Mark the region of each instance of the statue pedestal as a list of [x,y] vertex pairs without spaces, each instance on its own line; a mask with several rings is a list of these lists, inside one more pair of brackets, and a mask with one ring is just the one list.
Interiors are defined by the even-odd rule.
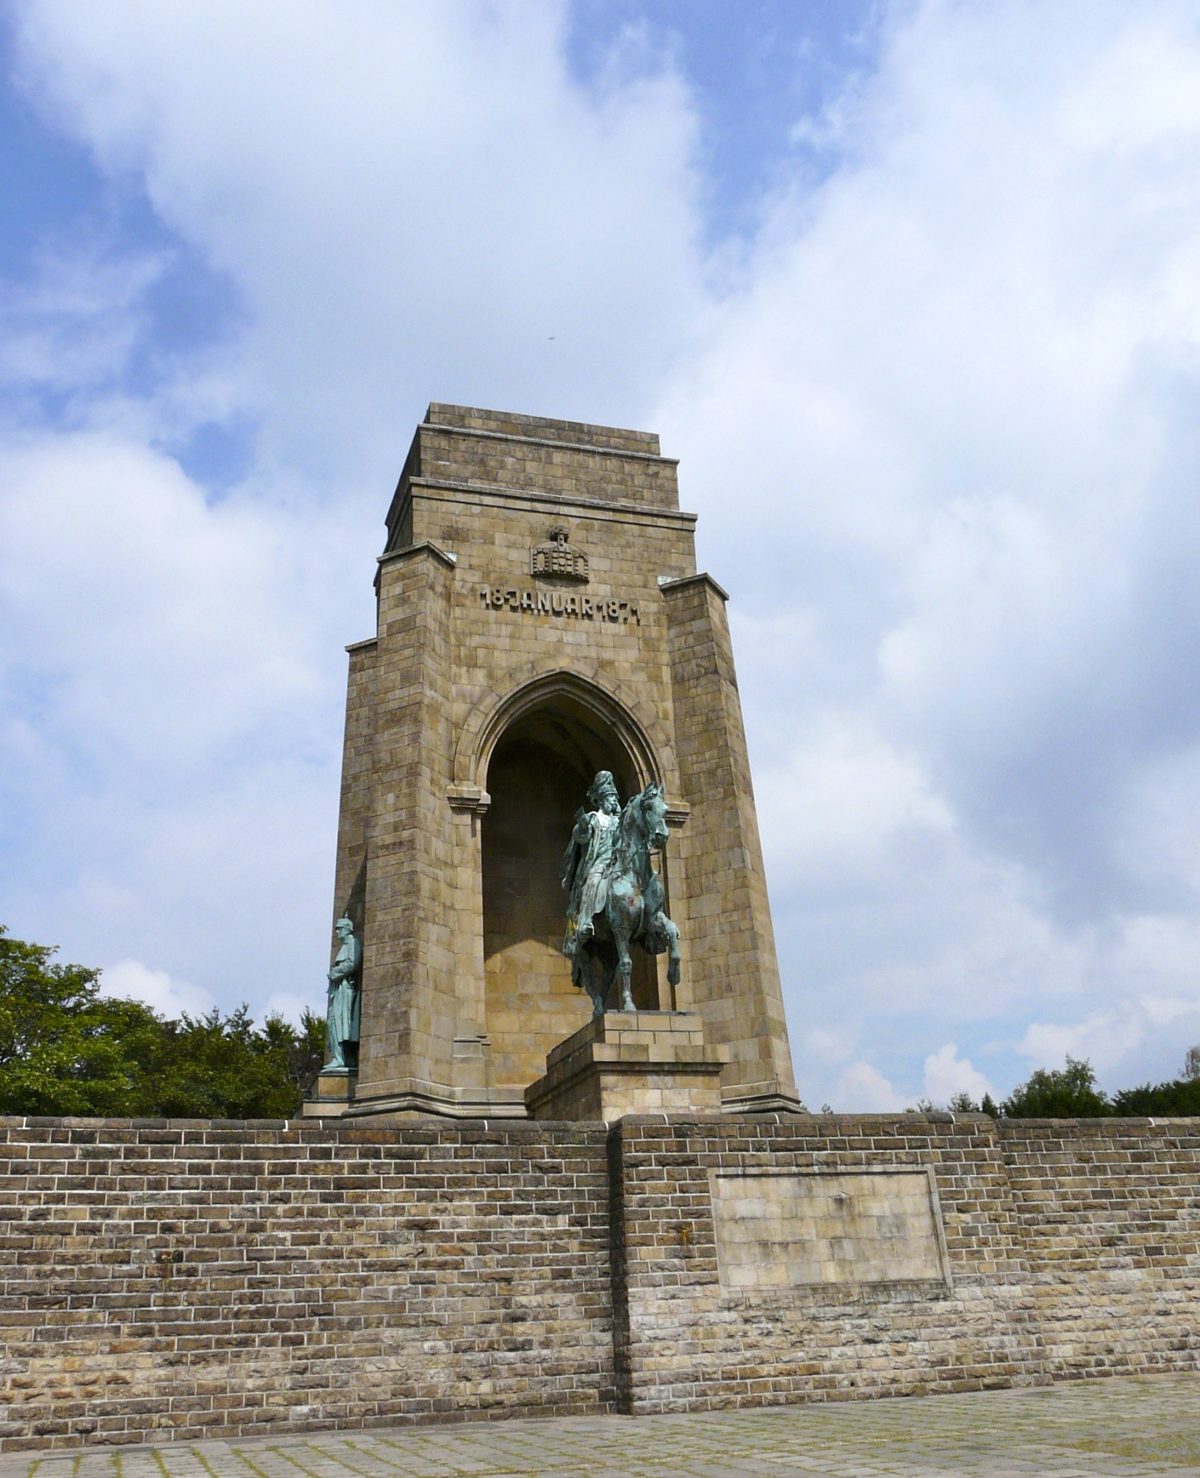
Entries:
[[302,1111],[303,1117],[334,1117],[343,1114],[354,1100],[358,1073],[343,1073],[323,1072],[318,1076],[310,1098],[304,1101]]
[[524,1090],[528,1117],[538,1120],[615,1120],[629,1114],[721,1111],[720,1074],[729,1061],[728,1048],[706,1046],[702,1019],[698,1014],[683,1012],[609,1012],[595,1019],[550,1050],[545,1075]]

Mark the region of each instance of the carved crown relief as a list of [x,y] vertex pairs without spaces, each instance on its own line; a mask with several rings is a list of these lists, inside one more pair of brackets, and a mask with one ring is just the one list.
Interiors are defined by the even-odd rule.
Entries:
[[549,543],[532,548],[530,552],[530,571],[533,576],[556,577],[584,583],[589,580],[587,555],[571,547],[568,542],[568,529],[563,525],[553,525],[548,532]]

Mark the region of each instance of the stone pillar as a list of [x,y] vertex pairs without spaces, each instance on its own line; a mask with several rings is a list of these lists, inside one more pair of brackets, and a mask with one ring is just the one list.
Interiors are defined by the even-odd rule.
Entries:
[[[366,842],[369,863],[365,895],[362,1036],[356,1109],[369,1111],[394,1098],[399,1109],[416,1109],[452,1081],[453,1043],[458,1032],[454,943],[455,915],[448,878],[453,860],[452,813],[446,799],[450,760],[450,667],[447,638],[455,562],[428,542],[380,559],[379,627],[374,686],[374,798]],[[419,1062],[428,1078],[413,1079],[410,1064]]]
[[721,1080],[726,1109],[798,1108],[744,732],[725,607],[726,593],[706,573],[663,582],[677,751],[682,789],[691,805],[690,818],[677,839],[687,878],[686,919],[677,919],[683,933],[688,1004],[703,1017],[709,1042],[729,1048],[730,1060]]
[[492,1086],[490,1044],[486,1028],[486,991],[484,951],[481,830],[488,803],[487,794],[478,790],[456,793],[452,786],[449,803],[452,810],[453,864],[446,882],[452,891],[454,968],[457,1009],[457,1027],[453,1047],[453,1083],[468,1098],[478,1102],[482,1113],[487,1106],[485,1099]]
[[[377,638],[348,646],[349,664],[334,896],[333,921],[348,915],[360,940],[363,934],[368,856],[367,839],[375,787],[374,746],[375,686]],[[304,1113],[308,1116],[327,1117],[341,1115],[356,1097],[357,1073],[320,1074]],[[329,959],[334,959],[340,942],[334,938]]]
[[[344,915],[350,917],[361,939],[364,918],[367,859],[367,832],[375,788],[374,752],[375,681],[377,641],[375,637],[348,647],[349,665],[334,899],[333,922]],[[331,945],[331,960],[336,949],[337,944]]]

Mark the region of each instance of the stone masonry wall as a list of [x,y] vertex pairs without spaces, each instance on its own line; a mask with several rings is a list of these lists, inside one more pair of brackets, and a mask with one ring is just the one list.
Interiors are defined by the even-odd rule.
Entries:
[[335,1124],[0,1120],[0,1449],[542,1413],[679,1410],[1044,1383],[1057,1378],[1200,1368],[1200,1121],[993,1122],[981,1116],[654,1116],[612,1125],[420,1120],[374,1129]]
[[[619,1313],[617,1382],[624,1408],[639,1412],[985,1388],[1075,1376],[1200,1368],[1200,1123],[1107,1120],[995,1123],[982,1115],[626,1119],[614,1127],[609,1159],[619,1166],[618,1240],[624,1251],[615,1275],[614,1304]],[[719,1265],[715,1178],[741,1177],[750,1194],[736,1212],[754,1213],[754,1193],[770,1179],[858,1181],[882,1200],[889,1172],[931,1170],[944,1245],[913,1248],[911,1217],[881,1217],[875,1244],[841,1235],[864,1218],[823,1227],[823,1250],[799,1260],[826,1263],[821,1276],[804,1271],[805,1283],[783,1279],[765,1219],[757,1280],[730,1286]],[[914,1251],[945,1258],[945,1278],[910,1278]],[[848,1283],[838,1265],[839,1243],[851,1240],[868,1263]],[[897,1233],[894,1254],[886,1253],[888,1233]]]
[[1039,1343],[1047,1369],[1058,1377],[1200,1368],[1200,1120],[1101,1120],[1083,1121],[1013,1121],[999,1125],[1012,1203],[1021,1225],[1031,1288],[1037,1305]]
[[[1033,1300],[1016,1211],[1008,1193],[1005,1164],[990,1119],[933,1122],[923,1116],[817,1118],[770,1116],[764,1118],[626,1119],[616,1126],[622,1172],[623,1237],[627,1251],[619,1303],[628,1316],[627,1360],[617,1377],[631,1410],[644,1412],[1002,1386],[1040,1375]],[[716,1176],[742,1176],[750,1186],[763,1171],[797,1174],[890,1171],[900,1167],[932,1167],[937,1183],[952,1281],[865,1281],[845,1287],[816,1284],[780,1287],[768,1265],[759,1286],[722,1287],[712,1184]]]
[[160,1123],[0,1119],[0,1448],[141,1440],[504,1414],[599,1412],[613,1403],[607,1188],[603,1127],[421,1122],[393,1131],[295,1124]]

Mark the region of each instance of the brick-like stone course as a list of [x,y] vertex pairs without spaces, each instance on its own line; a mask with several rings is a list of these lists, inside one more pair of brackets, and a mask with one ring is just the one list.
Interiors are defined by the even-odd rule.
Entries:
[[[627,1251],[616,1271],[615,1307],[626,1326],[619,1334],[617,1382],[627,1409],[642,1412],[1008,1386],[1073,1376],[1200,1368],[1200,1128],[1195,1121],[994,1122],[982,1116],[883,1117],[627,1119],[613,1129],[621,1180],[619,1237]],[[931,1167],[936,1185],[952,1285],[865,1283],[846,1292],[820,1285],[728,1292],[720,1285],[710,1177],[768,1171],[843,1173]]]
[[1102,1120],[1084,1121],[1011,1121],[999,1125],[1011,1200],[1022,1227],[1030,1281],[1039,1312],[1039,1340],[1047,1367],[1060,1376],[1195,1369],[1200,1363],[1200,1120]]
[[0,1121],[0,1448],[141,1440],[504,1414],[602,1412],[613,1406],[606,1149],[603,1127],[414,1123],[401,1132],[312,1125],[9,1120]]
[[[887,1118],[776,1116],[762,1118],[626,1119],[613,1130],[621,1146],[623,1238],[627,1249],[619,1307],[627,1313],[626,1365],[617,1376],[632,1411],[648,1412],[1008,1385],[1045,1376],[1033,1329],[1036,1312],[1015,1209],[1008,1194],[1005,1163],[990,1119],[939,1122],[913,1115]],[[845,1291],[825,1285],[726,1291],[721,1285],[711,1183],[716,1174],[763,1171],[854,1173],[901,1167],[934,1168],[954,1285],[864,1283]]]
[[530,1118],[553,1120],[603,1120],[610,1123],[630,1114],[720,1111],[719,1073],[728,1059],[728,1050],[706,1045],[702,1021],[695,1013],[642,1011],[631,1013],[613,1011],[594,1018],[548,1053],[546,1073],[525,1091]]
[[[475,1120],[373,1124],[0,1120],[0,1449],[513,1415],[623,1410],[640,1413],[1039,1384],[1059,1378],[1200,1369],[1200,1123],[1194,1120],[997,1123],[981,1116],[730,1116],[629,1116],[612,1126]],[[798,1176],[796,1196],[780,1194],[756,1249],[753,1234],[735,1239],[737,1267],[764,1266],[762,1277],[722,1281],[713,1185],[735,1177]],[[799,1258],[779,1246],[779,1227],[812,1213],[816,1234]],[[820,1259],[836,1260],[855,1236],[863,1279],[827,1278]],[[936,1197],[937,1256],[916,1194],[917,1172],[930,1176]],[[828,1176],[821,1196],[811,1196],[813,1176]],[[905,1194],[887,1206],[889,1177]]]

